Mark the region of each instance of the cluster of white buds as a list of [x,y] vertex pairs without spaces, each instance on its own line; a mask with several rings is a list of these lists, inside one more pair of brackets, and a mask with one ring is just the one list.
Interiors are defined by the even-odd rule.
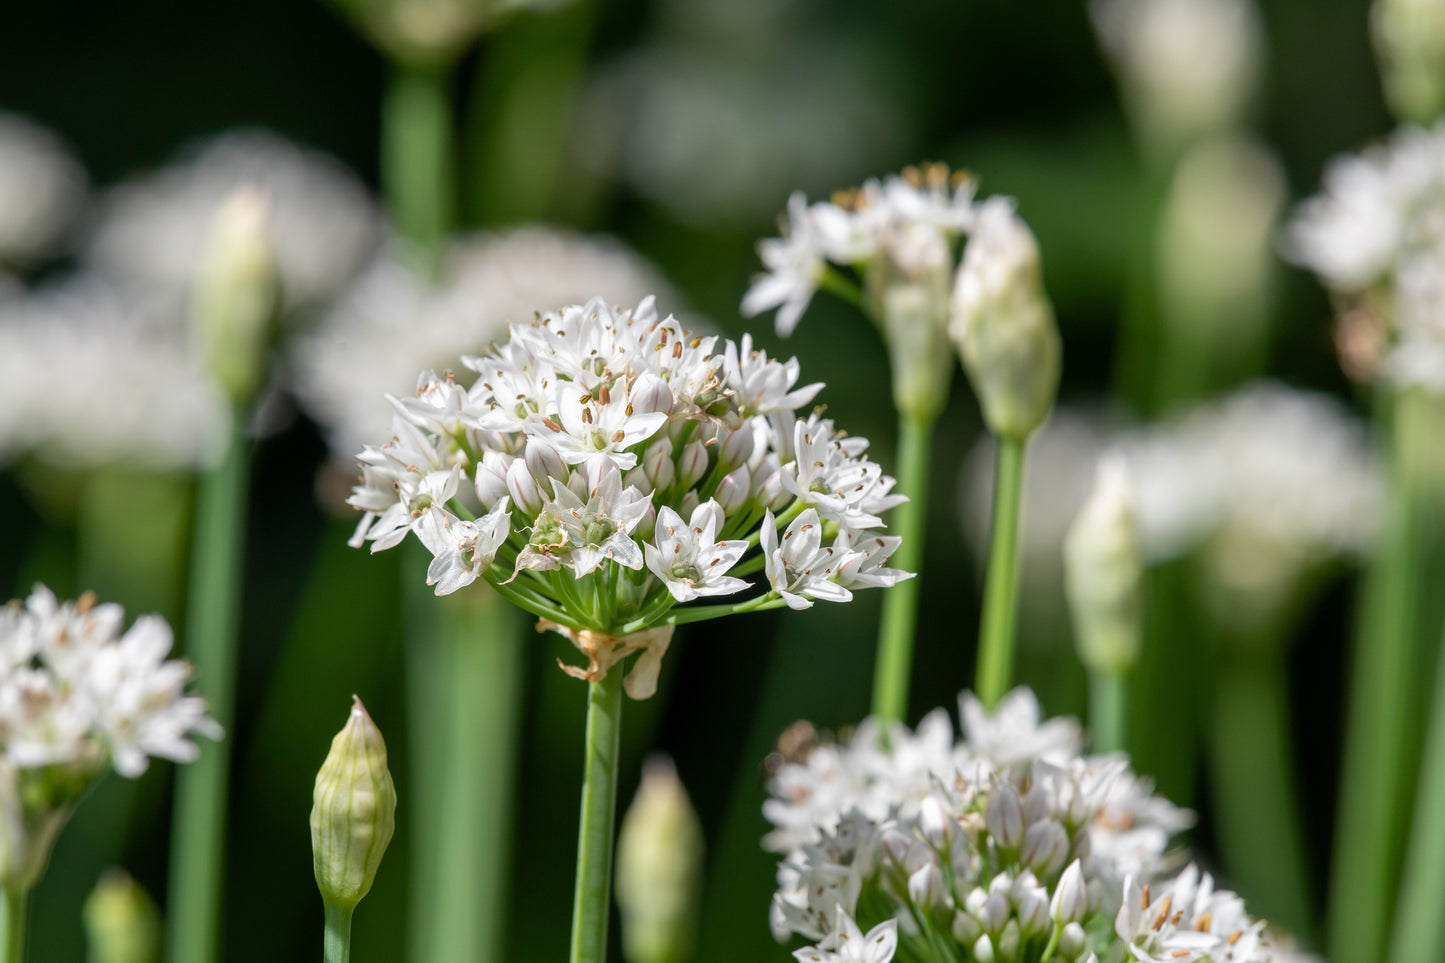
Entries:
[[97,604],[91,595],[63,604],[44,586],[38,586],[23,606],[16,602],[0,610],[0,885],[13,891],[30,888],[43,871],[51,846],[83,790],[108,764],[130,779],[143,774],[151,756],[186,762],[197,757],[192,732],[220,738],[220,728],[206,716],[204,700],[184,693],[192,671],[187,663],[165,659],[173,644],[169,626],[159,616],[142,617],[122,634],[124,613],[116,604]]
[[978,203],[972,176],[931,163],[835,195],[830,201],[808,204],[801,193],[791,196],[780,238],[762,241],[758,250],[766,268],[744,297],[742,311],[749,316],[776,307],[778,333],[789,335],[819,287],[861,292],[862,305],[883,333],[892,362],[894,400],[901,413],[934,418],[946,403],[953,366],[950,335],[956,343],[992,431],[1011,437],[1024,437],[1041,423],[1053,401],[1058,382],[1060,346],[1052,309],[1042,289],[1037,244],[1007,198],[995,197]]
[[[1083,756],[1081,729],[1072,719],[1042,720],[1032,692],[1016,688],[990,714],[967,692],[961,699],[962,739],[955,744],[947,714],[937,709],[914,730],[865,719],[847,745],[819,744],[775,770],[763,812],[775,828],[763,843],[783,855],[771,920],[779,940],[795,934],[818,944],[795,952],[801,962],[888,959],[983,961],[1102,960],[1269,961],[1262,924],[1248,919],[1237,896],[1213,888],[1192,866],[1170,881],[1184,859],[1169,840],[1190,825],[1193,816],[1152,793],[1151,784],[1133,773],[1123,755]],[[1160,898],[1151,902],[1140,890],[1148,885]]]
[[1325,170],[1323,192],[1299,205],[1285,240],[1285,255],[1313,271],[1337,301],[1336,342],[1346,373],[1363,382],[1382,376],[1399,386],[1420,386],[1437,393],[1445,390],[1445,223],[1445,123],[1429,130],[1404,126],[1385,143],[1332,161]]
[[[510,340],[483,356],[462,359],[478,375],[470,388],[429,372],[422,374],[415,397],[396,400],[392,440],[361,453],[362,480],[349,502],[365,513],[351,543],[389,549],[413,532],[434,555],[426,579],[445,595],[480,579],[572,640],[589,660],[586,668],[567,671],[594,682],[629,653],[646,649],[627,684],[633,697],[650,696],[672,624],[780,606],[807,608],[814,600],[847,601],[854,589],[891,585],[908,575],[886,567],[899,539],[881,534],[882,513],[904,500],[891,491],[895,481],[866,456],[868,440],[845,434],[819,412],[798,416],[823,385],[797,386],[799,362],[770,359],[745,336],[741,345],[693,336],[671,317],[660,319],[650,297],[633,310],[612,309],[599,299],[511,327]],[[765,590],[742,602],[672,611],[674,606],[708,596],[734,596],[753,587],[743,576],[764,572]]]

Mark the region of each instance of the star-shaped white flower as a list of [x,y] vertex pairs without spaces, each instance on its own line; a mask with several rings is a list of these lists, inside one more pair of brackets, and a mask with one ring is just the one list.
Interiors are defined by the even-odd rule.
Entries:
[[765,558],[765,569],[770,584],[793,610],[811,607],[813,599],[841,602],[852,600],[852,592],[832,580],[842,559],[833,548],[822,546],[822,523],[816,510],[809,507],[790,523],[779,542],[775,521],[771,511],[766,512],[759,537]]
[[504,495],[486,515],[475,521],[461,520],[442,507],[434,507],[425,512],[417,529],[418,536],[434,556],[427,573],[427,585],[435,585],[435,594],[439,596],[450,594],[476,580],[490,566],[500,545],[504,543],[510,533],[509,499]]
[[659,509],[654,538],[656,545],[644,544],[646,566],[662,581],[677,602],[686,602],[701,596],[732,594],[749,587],[748,581],[725,574],[741,557],[748,548],[747,540],[715,541],[724,519],[723,510],[717,502],[711,499],[695,508],[686,524],[677,512],[666,506]]
[[836,912],[836,925],[832,932],[817,946],[794,951],[795,958],[803,963],[890,963],[897,949],[897,919],[889,919],[872,928],[866,935],[842,907],[838,906]]

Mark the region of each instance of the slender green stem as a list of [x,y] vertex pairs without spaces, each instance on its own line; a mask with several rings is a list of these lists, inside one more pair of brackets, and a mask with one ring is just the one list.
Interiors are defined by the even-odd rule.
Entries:
[[3,888],[3,903],[0,903],[0,954],[0,963],[24,963],[25,957],[28,891]]
[[381,158],[383,187],[397,225],[403,235],[415,242],[434,268],[445,238],[454,226],[456,203],[456,168],[452,111],[449,91],[450,67],[397,65],[383,104]]
[[680,608],[668,614],[660,620],[662,624],[677,625],[724,616],[776,609],[787,605],[786,600],[769,593],[751,601],[732,605],[703,606]]
[[[884,720],[903,720],[907,713],[913,650],[920,591],[920,577],[916,576],[892,587],[884,594],[872,697],[872,713]],[[896,510],[897,533],[902,540],[890,563],[893,567],[916,573],[920,571],[926,526],[933,419],[906,415],[900,416],[899,469],[898,489],[910,499]]]
[[325,905],[325,922],[323,963],[349,963],[351,944],[351,930],[354,908],[340,907],[328,901]]
[[838,296],[871,317],[871,313],[867,309],[861,289],[857,282],[847,276],[831,265],[826,265],[822,274],[819,278],[819,287]]
[[1328,908],[1327,952],[1333,960],[1377,960],[1383,957],[1404,835],[1408,737],[1412,720],[1412,674],[1419,604],[1419,568],[1422,534],[1420,507],[1401,470],[1406,439],[1396,432],[1392,451],[1392,483],[1386,525],[1376,559],[1366,577],[1364,614],[1355,639],[1352,679]]
[[1221,856],[1240,891],[1250,893],[1251,907],[1307,941],[1313,933],[1309,872],[1304,847],[1292,750],[1289,743],[1290,723],[1282,639],[1247,639],[1222,643],[1217,660],[1218,670],[1212,709],[1211,784]]
[[990,546],[983,603],[976,683],[977,694],[986,707],[993,707],[1006,692],[1012,680],[1018,581],[1018,531],[1022,488],[1025,441],[999,437],[997,442]]
[[1088,710],[1091,750],[1097,753],[1126,751],[1129,685],[1124,673],[1099,670],[1088,672],[1089,699]]
[[614,670],[601,680],[590,684],[585,742],[584,780],[582,792],[570,963],[605,963],[607,955],[607,937],[610,896],[622,703],[622,673]]
[[1436,963],[1445,944],[1445,913],[1440,912],[1440,897],[1445,891],[1445,645],[1437,655],[1434,691],[1411,832],[1401,882],[1389,958],[1392,963]]
[[[207,701],[209,714],[228,731],[232,726],[250,458],[250,446],[239,414],[223,461],[201,479],[198,492],[186,625],[188,653],[196,668],[197,689]],[[214,960],[218,941],[230,761],[231,737],[202,745],[197,761],[178,770],[171,847],[167,921],[169,958],[197,963]]]

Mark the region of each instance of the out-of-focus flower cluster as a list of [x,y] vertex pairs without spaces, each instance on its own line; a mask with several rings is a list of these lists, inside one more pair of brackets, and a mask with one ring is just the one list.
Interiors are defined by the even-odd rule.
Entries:
[[1285,239],[1285,254],[1313,271],[1338,302],[1337,346],[1347,373],[1360,380],[1373,380],[1378,374],[1401,386],[1416,385],[1445,392],[1445,124],[1430,129],[1402,127],[1387,141],[1358,154],[1335,158],[1325,170],[1323,192],[1299,205]]
[[[595,680],[631,651],[647,650],[628,682],[633,695],[649,695],[673,623],[767,606],[809,607],[815,599],[846,602],[854,589],[891,585],[906,574],[886,567],[899,539],[881,534],[883,513],[904,499],[891,491],[895,481],[866,456],[868,440],[847,435],[819,413],[799,416],[823,385],[798,386],[799,364],[767,358],[746,336],[740,345],[690,334],[673,317],[660,318],[650,297],[633,309],[612,309],[599,298],[510,327],[510,339],[485,355],[462,360],[478,377],[466,388],[450,374],[423,373],[414,397],[394,399],[393,438],[359,456],[364,478],[349,501],[365,513],[352,542],[390,549],[413,532],[434,555],[426,579],[442,595],[481,579],[573,640],[590,664],[571,673]],[[735,596],[754,586],[740,575],[762,571],[767,589],[742,603],[668,614],[674,605],[707,596]]]
[[763,812],[774,827],[764,846],[783,855],[771,921],[780,940],[794,934],[818,943],[795,954],[803,963],[893,959],[974,961],[1101,960],[1166,960],[1255,963],[1272,959],[1261,922],[1248,918],[1241,900],[1190,865],[1178,872],[1184,854],[1170,850],[1170,838],[1190,826],[1193,816],[1152,793],[1151,784],[1132,772],[1125,756],[1083,756],[1081,728],[1071,719],[1042,720],[1032,692],[1017,688],[990,713],[968,692],[961,698],[962,739],[955,744],[947,713],[936,709],[915,730],[865,719],[847,744],[819,745],[775,771]]
[[27,601],[0,608],[0,883],[26,889],[40,873],[53,838],[84,788],[107,764],[131,779],[146,771],[151,756],[185,762],[195,758],[194,732],[219,739],[220,728],[206,716],[204,700],[185,694],[192,670],[186,662],[168,660],[173,634],[163,618],[141,617],[123,633],[124,611],[115,604],[97,604],[92,595],[63,604],[45,587],[38,585]]
[[23,268],[51,253],[77,215],[85,198],[86,178],[80,166],[52,134],[18,116],[0,112],[0,268]]

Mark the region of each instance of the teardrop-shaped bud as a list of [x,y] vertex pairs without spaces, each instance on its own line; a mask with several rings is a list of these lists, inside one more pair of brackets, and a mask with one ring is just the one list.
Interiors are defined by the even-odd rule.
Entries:
[[315,875],[323,900],[338,907],[351,910],[368,892],[394,831],[397,798],[389,769],[384,738],[359,699],[355,697],[348,723],[335,738],[315,781],[311,826]]

